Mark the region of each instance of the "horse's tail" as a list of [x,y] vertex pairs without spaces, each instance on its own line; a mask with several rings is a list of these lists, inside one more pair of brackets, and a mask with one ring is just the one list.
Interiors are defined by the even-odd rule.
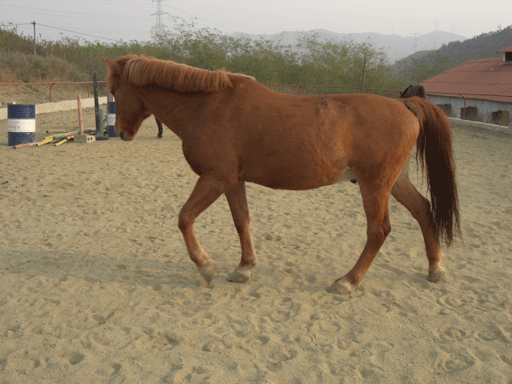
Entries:
[[432,208],[433,220],[432,225],[437,235],[449,246],[455,234],[460,236],[460,225],[457,188],[455,177],[455,166],[452,148],[451,125],[443,111],[430,101],[416,97],[401,100],[411,112],[415,114],[420,124],[420,132],[416,143],[417,149],[416,157],[424,171],[426,167],[427,182]]

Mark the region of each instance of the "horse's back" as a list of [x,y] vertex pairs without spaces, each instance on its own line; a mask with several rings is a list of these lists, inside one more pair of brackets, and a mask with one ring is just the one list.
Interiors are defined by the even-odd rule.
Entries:
[[406,140],[411,152],[417,132],[414,127],[417,121],[402,103],[389,98],[365,94],[343,95],[301,96],[286,95],[270,91],[263,86],[244,81],[237,96],[233,98],[240,116],[230,123],[234,130],[239,164],[239,178],[273,188],[288,189],[309,189],[331,184],[344,179],[347,171],[372,157],[378,162],[382,162],[389,152]]

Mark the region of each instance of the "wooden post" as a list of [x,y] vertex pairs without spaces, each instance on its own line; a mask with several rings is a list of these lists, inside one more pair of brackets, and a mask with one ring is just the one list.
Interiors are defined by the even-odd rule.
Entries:
[[361,93],[364,93],[364,88],[365,74],[366,66],[367,62],[366,53],[364,54],[363,65],[362,74],[361,89]]
[[93,76],[94,96],[95,108],[96,128],[96,136],[103,136],[103,133],[100,120],[101,120],[99,110],[98,88],[97,77],[97,73],[93,71]]
[[36,55],[36,22],[34,21],[31,23],[33,24],[34,34],[34,55]]
[[[113,95],[109,92],[108,87],[106,87],[107,97],[107,106],[109,102],[113,102]],[[109,70],[107,66],[106,71],[106,79],[108,79],[109,74]]]
[[103,109],[100,108],[99,111],[99,132],[97,132],[97,134],[99,137],[103,137],[104,135],[104,113]]
[[81,97],[79,94],[77,97],[78,108],[78,112],[79,128],[80,135],[83,135],[83,120],[81,102]]

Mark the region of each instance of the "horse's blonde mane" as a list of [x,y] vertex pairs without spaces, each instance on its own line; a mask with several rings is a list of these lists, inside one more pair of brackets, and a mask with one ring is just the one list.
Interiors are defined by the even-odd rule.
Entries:
[[116,60],[118,64],[124,67],[122,75],[123,79],[136,86],[154,85],[170,89],[178,93],[213,93],[233,87],[229,73],[224,71],[212,71],[193,67],[183,64],[176,63],[172,61],[166,61],[148,57],[135,55],[127,55]]

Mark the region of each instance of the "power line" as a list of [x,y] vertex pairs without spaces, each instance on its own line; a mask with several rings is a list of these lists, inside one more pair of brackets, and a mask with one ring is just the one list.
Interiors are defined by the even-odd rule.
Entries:
[[119,41],[119,40],[108,38],[103,37],[85,33],[73,31],[65,29],[60,28],[38,23],[37,25],[43,26],[45,27],[63,31],[72,33],[76,33],[76,34],[88,36],[102,39],[106,40],[115,41]]
[[172,6],[167,6],[167,7],[179,12],[193,17],[198,20],[201,20],[210,24],[215,25],[222,28],[227,29],[232,31],[237,32],[237,30],[221,25],[205,19],[196,17],[196,16],[190,13],[179,9]]
[[[148,8],[152,8],[152,5],[143,3],[123,0],[103,0],[99,1],[95,0],[88,0],[87,4],[115,5],[113,6],[118,5],[125,7],[128,5],[131,7]],[[83,4],[83,0],[66,0],[67,2],[71,2]]]
[[[52,17],[64,17],[69,18],[69,15],[73,15],[75,18],[86,19],[89,17],[93,17],[97,19],[112,19],[112,16],[105,14],[79,13],[70,11],[54,10],[13,5],[0,4],[0,8],[12,8],[8,12],[18,12],[26,13],[25,10],[38,11],[41,13],[51,13]],[[151,0],[157,3],[157,12],[150,15],[157,16],[156,25],[151,29],[164,32],[165,26],[162,20],[162,16],[169,13],[163,10],[162,4],[164,0]],[[165,8],[170,8],[178,12],[192,17],[203,22],[198,22],[199,25],[205,23],[219,27],[226,30],[236,31],[236,30],[205,19],[199,18],[192,14],[172,6],[165,4]],[[90,37],[111,41],[118,41],[122,39],[117,40],[83,32],[80,32],[38,23],[39,26]],[[100,3],[113,6],[130,4],[136,6],[146,8],[151,5],[129,2],[122,0],[105,0]],[[123,16],[116,14],[116,19],[126,19],[147,20],[151,18],[147,17]],[[13,23],[3,25],[6,27],[28,26],[33,23]],[[80,2],[83,0],[69,0],[72,2]]]
[[2,27],[16,27],[22,25],[30,25],[33,23],[18,23],[6,22],[2,22],[0,25]]
[[75,31],[70,30],[43,24],[33,22],[31,23],[15,23],[9,22],[6,24],[7,23],[2,23],[1,22],[0,27],[14,27],[26,25],[35,25],[53,29],[68,32],[91,37],[112,41],[120,41],[118,40],[104,37]]
[[[9,12],[19,12],[26,13],[24,10],[38,11],[42,12],[49,13],[54,17],[64,17],[60,15],[55,15],[58,13],[65,15],[74,15],[75,17],[92,16],[96,18],[112,19],[112,15],[104,14],[97,14],[78,12],[67,11],[47,9],[28,7],[19,6],[15,6],[0,4],[0,7],[18,8],[23,10],[19,10],[21,11],[13,10],[9,10]],[[117,18],[130,19],[148,19],[148,17],[138,16],[128,16],[116,15]]]

